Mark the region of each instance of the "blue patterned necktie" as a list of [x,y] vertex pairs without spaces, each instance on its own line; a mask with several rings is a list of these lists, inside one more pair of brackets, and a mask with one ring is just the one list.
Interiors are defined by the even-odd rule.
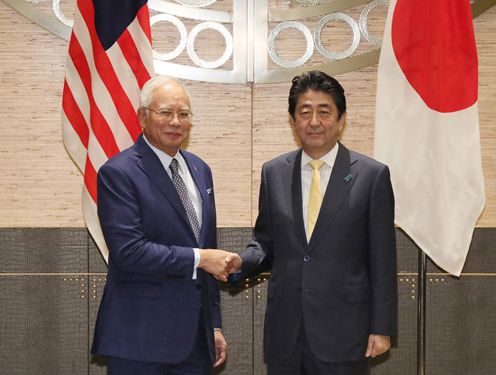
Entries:
[[178,163],[177,159],[173,158],[170,164],[171,173],[172,177],[172,181],[175,187],[184,207],[188,217],[191,227],[192,228],[197,241],[199,241],[200,227],[196,212],[193,206],[193,204],[188,192],[188,190],[183,180],[178,172]]

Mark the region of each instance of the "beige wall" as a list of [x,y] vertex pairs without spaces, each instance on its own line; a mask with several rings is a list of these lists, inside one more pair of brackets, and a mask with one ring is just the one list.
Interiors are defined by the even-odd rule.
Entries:
[[[0,227],[72,227],[84,226],[81,210],[82,177],[68,156],[61,141],[60,107],[67,42],[49,33],[0,2],[0,150]],[[263,162],[281,153],[294,149],[296,145],[288,124],[286,110],[289,84],[235,85],[187,82],[192,94],[195,126],[187,149],[198,154],[212,166],[214,171],[219,227],[247,227],[253,224],[256,214],[260,167]],[[496,6],[474,20],[479,53],[480,74],[479,97],[481,142],[486,189],[486,208],[478,224],[482,227],[496,227],[496,127],[495,123],[496,105]],[[351,148],[372,155],[374,112],[377,65],[337,76],[347,91],[348,103],[348,125],[343,142]]]

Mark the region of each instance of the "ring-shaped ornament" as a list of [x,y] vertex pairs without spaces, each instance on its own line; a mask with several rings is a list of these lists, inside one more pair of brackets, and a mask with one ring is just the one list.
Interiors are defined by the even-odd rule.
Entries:
[[62,12],[60,6],[60,0],[53,0],[53,10],[56,17],[64,24],[72,28],[74,23],[74,21],[66,17]]
[[[203,68],[211,69],[218,68],[228,61],[232,54],[233,50],[233,41],[232,36],[225,26],[219,23],[210,21],[206,22],[203,22],[195,26],[190,32],[187,39],[187,51],[190,58],[193,63]],[[212,61],[206,61],[200,58],[196,52],[194,46],[197,35],[202,31],[208,29],[217,30],[224,38],[226,45],[225,51],[219,59]]]
[[[325,57],[332,60],[337,60],[341,59],[346,58],[352,55],[358,47],[360,40],[360,30],[358,25],[354,19],[347,15],[343,13],[333,13],[325,16],[319,21],[316,27],[314,36],[315,40],[315,44],[318,51]],[[345,50],[341,52],[333,52],[324,47],[321,40],[321,34],[322,30],[329,22],[334,20],[338,20],[347,23],[351,27],[353,34],[353,39],[350,47]]]
[[367,24],[368,20],[368,16],[371,11],[375,8],[379,6],[388,6],[390,0],[375,0],[365,6],[362,11],[360,15],[359,22],[359,27],[362,34],[365,39],[372,45],[376,47],[380,47],[382,43],[382,38],[375,37],[368,32]]
[[150,27],[161,21],[169,22],[175,26],[178,31],[180,35],[180,39],[179,43],[174,50],[168,53],[160,53],[152,49],[153,58],[164,61],[172,60],[173,59],[180,55],[186,46],[187,36],[187,32],[186,28],[182,22],[176,17],[172,15],[168,14],[158,14],[150,17]]
[[185,6],[194,7],[204,7],[212,4],[216,2],[218,0],[175,0],[175,2]]
[[305,7],[318,5],[322,3],[325,0],[291,0],[290,3],[294,6],[301,6]]
[[[299,22],[293,21],[285,21],[275,26],[270,33],[268,39],[268,51],[271,58],[276,64],[285,68],[295,68],[301,66],[312,56],[314,48],[314,41],[311,33],[309,29],[303,24]],[[275,41],[280,32],[286,29],[296,29],[302,32],[305,37],[307,46],[305,53],[299,58],[295,60],[287,60],[283,59],[276,53],[275,46]]]

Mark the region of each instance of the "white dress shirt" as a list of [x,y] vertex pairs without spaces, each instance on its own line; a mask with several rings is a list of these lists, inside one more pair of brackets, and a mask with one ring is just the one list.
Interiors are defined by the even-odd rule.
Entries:
[[[308,202],[312,179],[313,170],[309,163],[313,159],[303,151],[301,161],[301,178],[302,200],[303,217],[305,229],[307,236],[307,242],[309,241],[308,234]],[[321,189],[322,196],[326,195],[325,194],[338,151],[339,145],[337,142],[336,145],[326,154],[320,158],[324,163],[320,169]]]
[[[143,134],[143,136],[145,141],[158,157],[168,175],[172,180],[172,176],[170,168],[170,163],[174,157],[178,162],[178,172],[186,186],[196,214],[200,228],[202,224],[202,199],[197,187],[192,177],[186,162],[179,151],[172,157],[151,144]],[[193,279],[196,279],[196,273],[200,260],[199,248],[194,248],[194,253],[195,261],[194,259]]]

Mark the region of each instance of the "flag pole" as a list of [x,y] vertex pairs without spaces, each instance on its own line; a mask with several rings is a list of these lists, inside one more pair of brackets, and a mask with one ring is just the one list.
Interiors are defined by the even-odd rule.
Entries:
[[425,347],[426,339],[425,335],[426,319],[426,271],[427,255],[421,250],[419,250],[418,279],[418,303],[417,326],[417,375],[425,375]]

